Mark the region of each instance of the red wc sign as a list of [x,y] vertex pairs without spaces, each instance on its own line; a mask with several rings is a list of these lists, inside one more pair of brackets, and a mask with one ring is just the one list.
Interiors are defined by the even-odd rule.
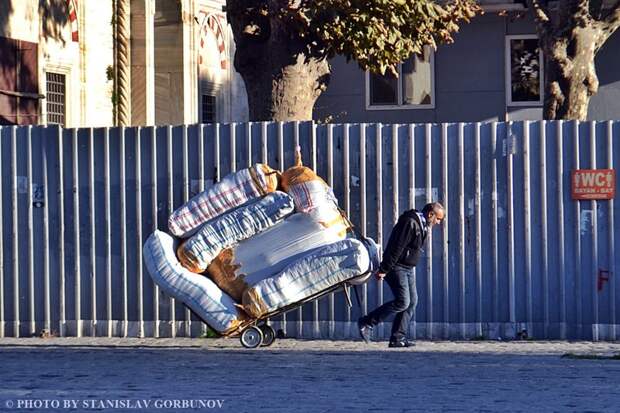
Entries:
[[614,169],[581,169],[579,170],[572,170],[571,179],[572,199],[576,200],[607,200],[615,198],[615,190],[616,182]]

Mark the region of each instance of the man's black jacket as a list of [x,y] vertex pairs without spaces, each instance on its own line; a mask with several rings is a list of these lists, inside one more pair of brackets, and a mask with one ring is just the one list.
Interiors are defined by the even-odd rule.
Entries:
[[386,273],[392,270],[395,264],[407,267],[414,267],[417,263],[422,248],[427,235],[427,231],[421,221],[416,210],[408,210],[401,215],[392,231],[379,268],[379,272]]

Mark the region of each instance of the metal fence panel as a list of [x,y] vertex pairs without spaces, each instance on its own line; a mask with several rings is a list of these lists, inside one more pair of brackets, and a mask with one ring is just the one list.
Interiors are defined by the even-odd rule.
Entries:
[[[1,127],[0,132],[0,336],[32,336],[47,330],[62,336],[200,336],[206,332],[206,325],[180,303],[167,296],[154,285],[144,265],[141,252],[144,241],[155,228],[166,230],[167,218],[173,210],[226,175],[260,161],[283,170],[293,165],[295,148],[300,145],[304,163],[317,171],[333,188],[340,204],[361,233],[386,244],[395,221],[404,210],[438,199],[448,208],[444,226],[434,230],[416,271],[419,299],[411,331],[413,337],[438,339],[511,338],[618,340],[620,284],[615,279],[620,263],[615,247],[620,243],[619,205],[613,201],[572,201],[570,191],[570,172],[574,169],[617,168],[620,161],[620,122],[525,121],[512,123],[384,124],[244,123],[129,128],[63,129],[56,127]],[[290,336],[310,338],[357,338],[356,319],[392,297],[388,287],[374,279],[359,288],[360,305],[348,308],[343,292],[336,292],[269,321]],[[389,335],[389,326],[381,326],[377,333],[384,338]]]

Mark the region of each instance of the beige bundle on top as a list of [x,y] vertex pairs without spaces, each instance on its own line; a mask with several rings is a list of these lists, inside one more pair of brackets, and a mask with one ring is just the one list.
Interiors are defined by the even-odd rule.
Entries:
[[326,228],[336,233],[339,237],[344,238],[347,231],[351,228],[349,222],[343,215],[338,207],[337,202],[332,190],[323,179],[316,174],[310,167],[303,166],[300,149],[297,146],[295,156],[295,165],[282,173],[280,182],[282,189],[292,197],[295,205],[296,212],[301,212],[308,213]]

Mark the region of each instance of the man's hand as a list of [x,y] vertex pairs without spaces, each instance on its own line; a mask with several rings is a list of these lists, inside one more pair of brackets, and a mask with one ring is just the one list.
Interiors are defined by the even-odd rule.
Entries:
[[377,280],[382,281],[386,275],[386,273],[380,272],[376,272],[375,275],[377,279]]

